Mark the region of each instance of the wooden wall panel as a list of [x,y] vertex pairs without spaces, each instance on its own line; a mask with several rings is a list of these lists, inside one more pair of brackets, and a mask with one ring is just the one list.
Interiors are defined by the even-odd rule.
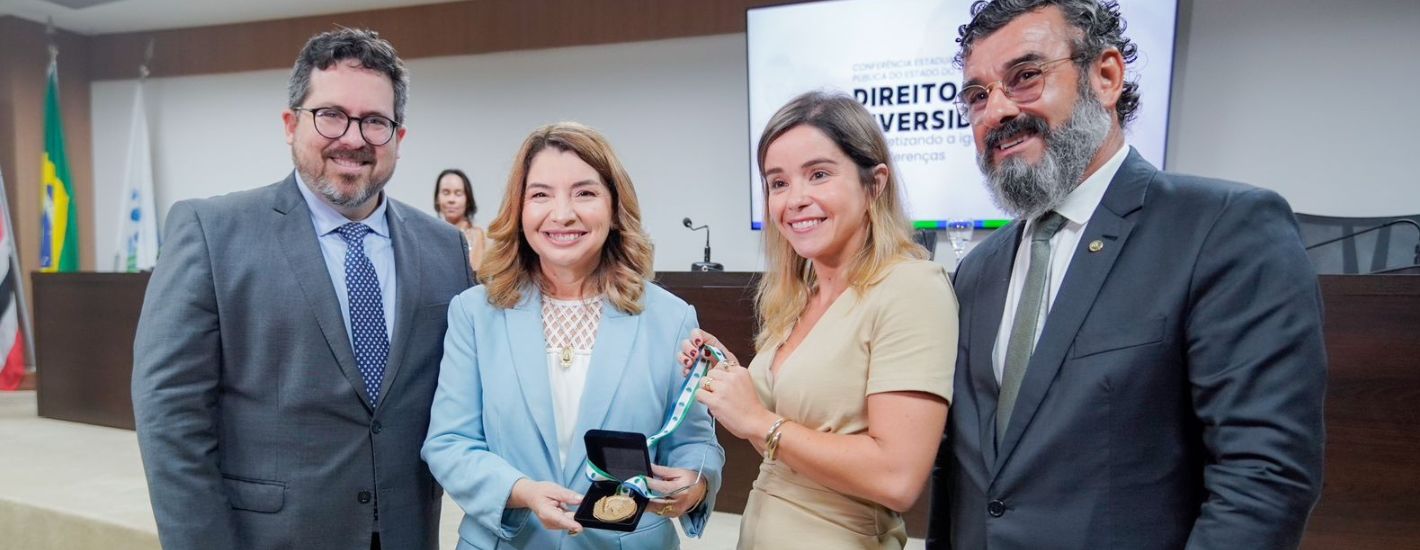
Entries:
[[[42,156],[44,148],[44,98],[49,55],[44,25],[11,16],[0,17],[0,159],[22,272],[38,271],[40,229]],[[60,101],[72,180],[70,184],[77,210],[81,269],[93,269],[95,264],[93,241],[97,236],[91,223],[94,206],[89,56],[89,38],[60,30],[55,39],[60,51],[59,62]],[[29,276],[22,276],[28,297],[33,296]]]
[[156,45],[151,74],[158,77],[289,68],[303,43],[313,34],[339,26],[372,28],[391,41],[405,59],[653,40],[744,32],[746,8],[783,2],[760,0],[476,0],[369,11],[172,30],[92,36],[91,61],[95,80],[131,78],[151,36]]

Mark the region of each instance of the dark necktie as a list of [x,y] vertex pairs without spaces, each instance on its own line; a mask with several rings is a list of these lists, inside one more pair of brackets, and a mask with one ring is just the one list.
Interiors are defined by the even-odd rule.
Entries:
[[357,366],[365,384],[372,405],[377,405],[389,349],[380,284],[372,263],[363,251],[363,237],[372,230],[365,224],[351,222],[340,227],[336,230],[348,245],[344,262],[352,344]]
[[998,398],[996,421],[996,439],[998,443],[1003,440],[1037,339],[1037,327],[1042,304],[1045,299],[1051,252],[1050,240],[1061,228],[1066,220],[1060,214],[1050,211],[1037,218],[1031,240],[1029,266],[1011,328]]

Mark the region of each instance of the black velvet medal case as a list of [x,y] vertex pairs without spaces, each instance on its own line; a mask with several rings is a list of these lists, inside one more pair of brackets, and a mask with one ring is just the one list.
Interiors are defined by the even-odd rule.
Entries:
[[[650,476],[651,463],[644,433],[604,430],[589,430],[584,436],[588,460],[603,471],[620,480],[625,480],[638,475]],[[630,517],[618,522],[608,522],[597,519],[594,515],[594,507],[599,500],[617,493],[620,483],[616,481],[595,481],[588,490],[574,516],[575,520],[584,527],[627,532],[634,531],[648,504],[648,499],[634,490],[627,495],[637,503],[635,511]]]

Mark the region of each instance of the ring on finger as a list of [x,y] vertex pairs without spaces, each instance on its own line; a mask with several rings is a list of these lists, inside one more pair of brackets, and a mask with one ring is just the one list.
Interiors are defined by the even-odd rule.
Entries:
[[710,377],[706,377],[703,382],[702,387],[705,391],[713,391],[711,385],[714,379]]

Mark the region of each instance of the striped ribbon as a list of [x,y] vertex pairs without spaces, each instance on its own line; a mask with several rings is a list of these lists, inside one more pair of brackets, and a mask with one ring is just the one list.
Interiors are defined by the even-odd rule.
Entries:
[[[694,366],[689,376],[683,384],[674,406],[670,411],[661,429],[646,440],[646,447],[654,454],[654,446],[658,441],[674,432],[682,423],[689,410],[695,405],[697,392],[701,385],[703,379],[711,367],[711,363],[703,358],[705,354],[713,355],[718,363],[728,360],[721,350],[707,344],[702,346],[694,361]],[[637,475],[625,480],[618,479],[586,459],[585,476],[592,481],[616,481],[620,483],[617,494],[625,494],[630,491],[634,491],[649,499],[656,499],[662,496],[649,489],[647,475]]]

